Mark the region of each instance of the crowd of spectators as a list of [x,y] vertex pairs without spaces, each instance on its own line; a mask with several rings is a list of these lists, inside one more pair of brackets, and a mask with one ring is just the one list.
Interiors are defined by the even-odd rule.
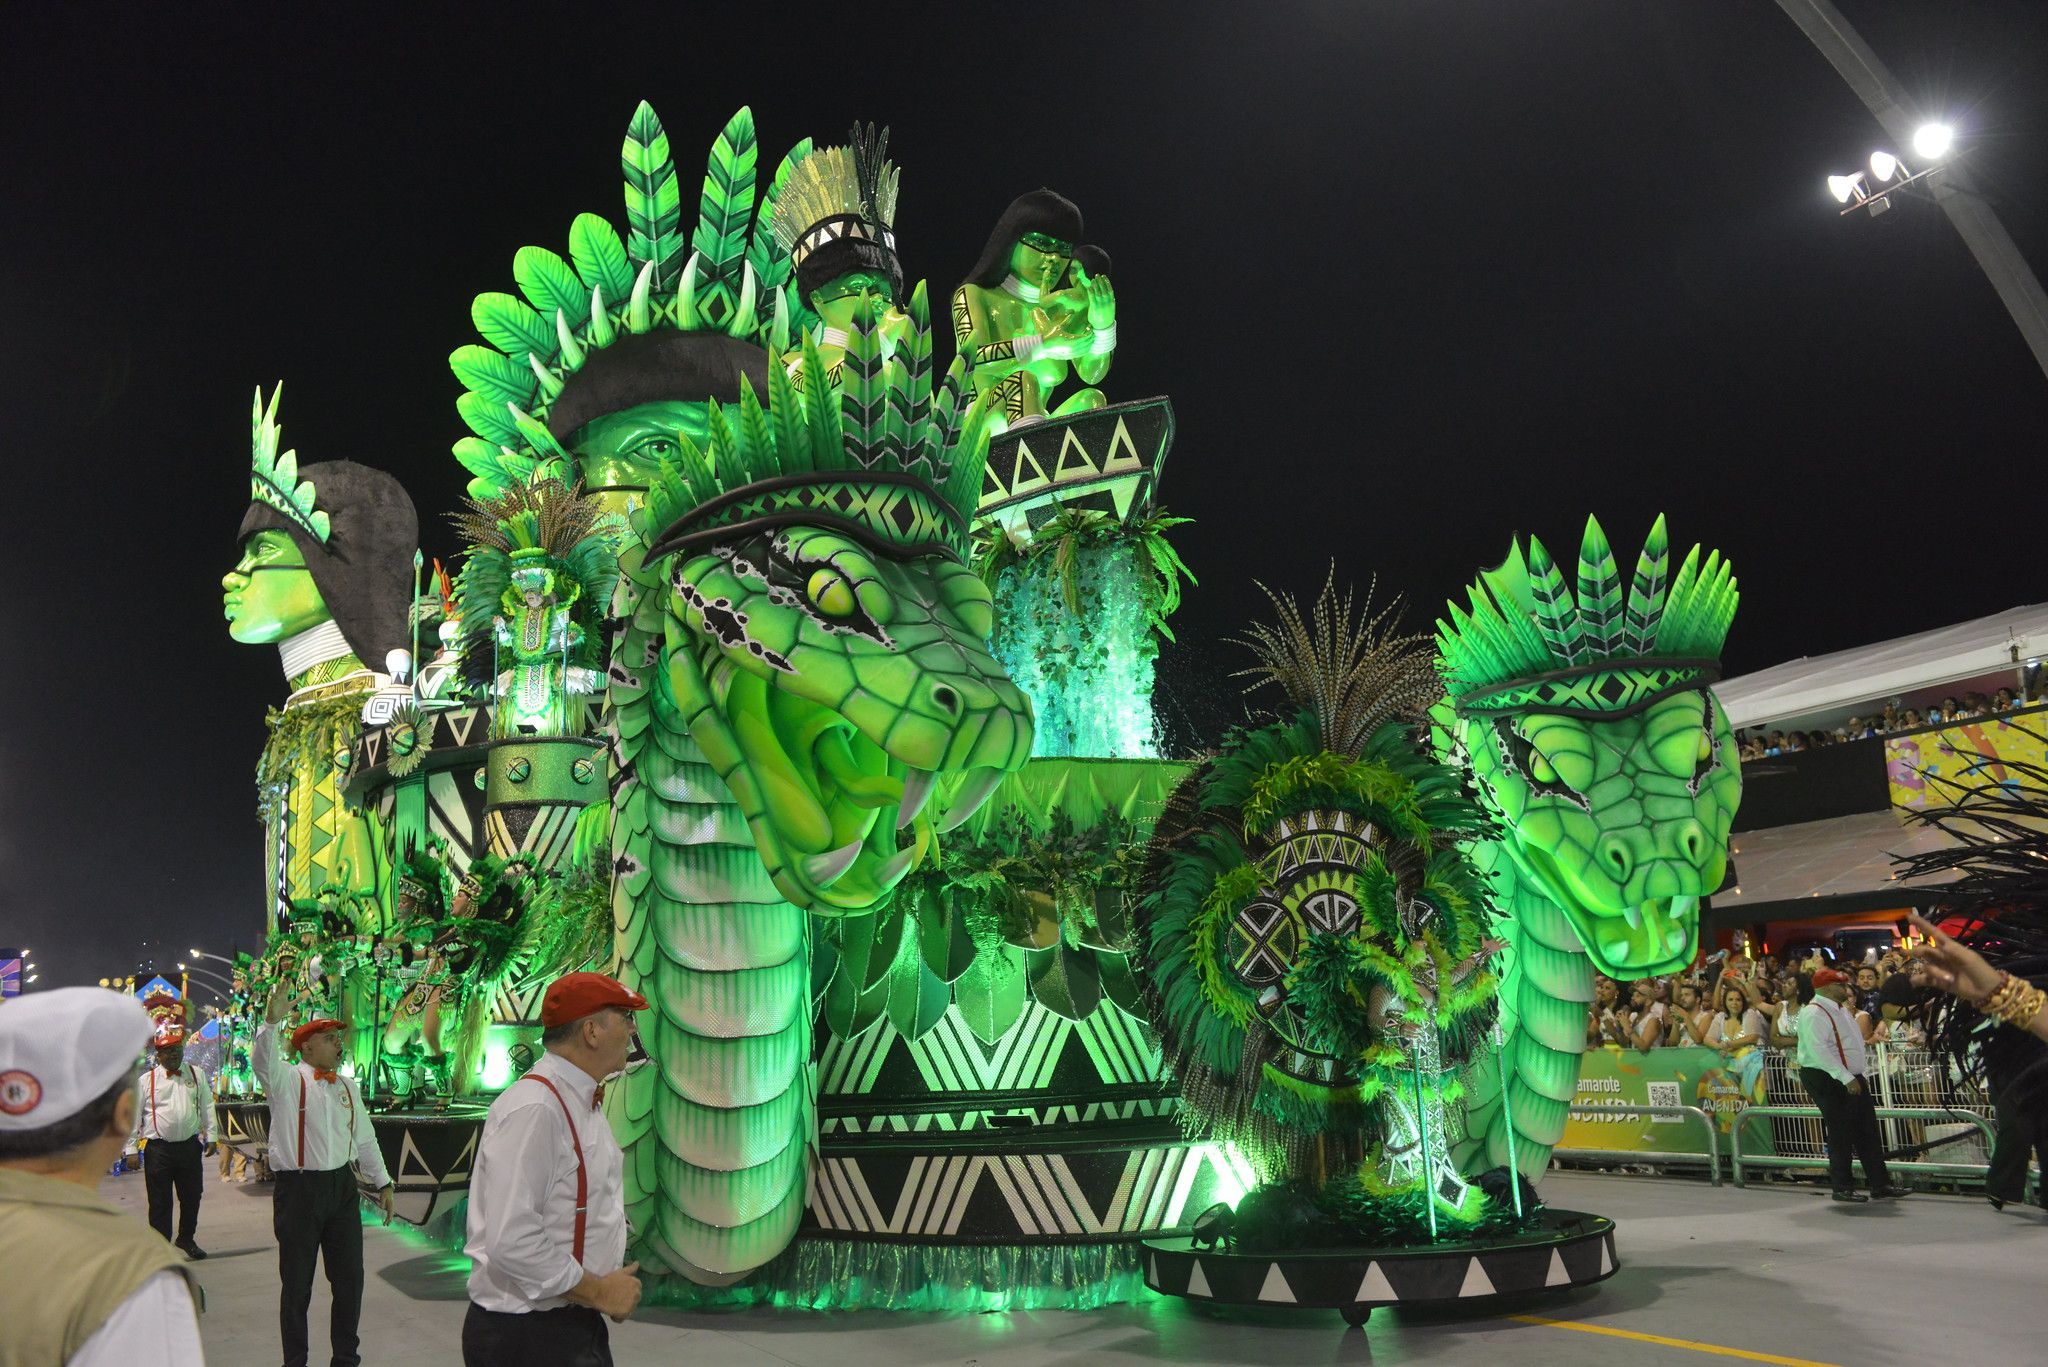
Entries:
[[[1817,953],[1800,962],[1785,963],[1774,953],[1755,959],[1718,957],[1688,972],[1622,983],[1596,974],[1594,999],[1588,1010],[1587,1039],[1589,1049],[1607,1045],[1646,1051],[1659,1047],[1690,1046],[1713,1048],[1732,1056],[1762,1045],[1788,1049],[1796,1042],[1792,1025],[1801,1004],[1797,994],[1797,976],[1830,963]],[[1886,1043],[1905,1048],[1925,1048],[1926,1040],[1918,1017],[1925,969],[1895,948],[1866,963],[1839,966],[1853,975],[1850,1009],[1868,1044]]]
[[1944,698],[1938,707],[1926,709],[1904,708],[1896,698],[1885,705],[1881,711],[1867,716],[1851,716],[1842,726],[1804,730],[1739,730],[1736,735],[1741,760],[1773,757],[1837,744],[1987,717],[2033,705],[2013,688],[2005,687],[1988,696],[1979,692],[1967,692],[1960,700],[1952,696]]

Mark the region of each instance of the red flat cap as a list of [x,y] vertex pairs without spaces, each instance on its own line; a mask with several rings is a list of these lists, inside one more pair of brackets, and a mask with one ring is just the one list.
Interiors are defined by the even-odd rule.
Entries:
[[1829,967],[1824,967],[1815,971],[1812,976],[1812,983],[1816,988],[1835,983],[1846,983],[1850,981],[1849,975],[1841,970]]
[[603,1009],[613,1007],[636,1011],[648,1009],[648,1003],[645,997],[628,989],[614,978],[596,972],[579,972],[565,975],[551,984],[544,995],[541,1017],[543,1027],[549,1029],[576,1021]]
[[291,1045],[294,1051],[302,1049],[305,1041],[315,1034],[327,1030],[341,1030],[346,1028],[344,1021],[331,1018],[315,1018],[297,1027],[293,1032],[291,1038]]

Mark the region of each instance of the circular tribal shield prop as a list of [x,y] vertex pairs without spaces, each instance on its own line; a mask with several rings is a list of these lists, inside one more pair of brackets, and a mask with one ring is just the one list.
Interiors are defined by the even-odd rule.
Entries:
[[1377,636],[1379,618],[1355,619],[1350,602],[1327,588],[1310,621],[1280,597],[1281,627],[1254,637],[1263,675],[1284,685],[1296,707],[1280,720],[1236,733],[1221,754],[1178,788],[1155,830],[1136,924],[1152,1017],[1182,1091],[1189,1128],[1236,1146],[1264,1182],[1337,1183],[1369,1200],[1387,1195],[1461,1211],[1478,1200],[1449,1162],[1459,1071],[1492,1025],[1496,982],[1486,970],[1488,905],[1464,847],[1486,823],[1461,773],[1438,762],[1423,741],[1420,719],[1436,695],[1432,661],[1417,639]]

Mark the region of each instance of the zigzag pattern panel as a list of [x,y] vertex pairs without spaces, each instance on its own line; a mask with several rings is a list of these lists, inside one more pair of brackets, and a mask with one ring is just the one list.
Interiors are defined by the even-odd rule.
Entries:
[[818,1229],[838,1233],[912,1239],[1066,1242],[1144,1236],[1182,1227],[1192,1212],[1210,1205],[1218,1190],[1235,1181],[1213,1146],[1169,1142],[1146,1147],[1053,1153],[882,1153],[824,1157],[810,1172],[810,1222]]

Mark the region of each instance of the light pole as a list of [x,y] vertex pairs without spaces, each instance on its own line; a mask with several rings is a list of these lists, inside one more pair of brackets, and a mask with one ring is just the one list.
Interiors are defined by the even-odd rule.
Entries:
[[[2044,373],[2048,375],[2048,295],[1985,199],[1977,191],[1966,167],[1950,163],[1928,181],[1927,187],[1985,273],[2019,329]],[[1896,79],[1829,0],[1778,0],[1779,6],[1820,51],[1899,145],[1911,145],[1924,161],[1939,161],[1948,149],[1945,139],[1920,145],[1918,135],[1947,127],[1921,115]],[[1830,187],[1845,204],[1853,192],[1835,187],[1838,181],[1858,180],[1861,176],[1831,178]],[[1869,195],[1871,213],[1879,212],[1883,194]]]

